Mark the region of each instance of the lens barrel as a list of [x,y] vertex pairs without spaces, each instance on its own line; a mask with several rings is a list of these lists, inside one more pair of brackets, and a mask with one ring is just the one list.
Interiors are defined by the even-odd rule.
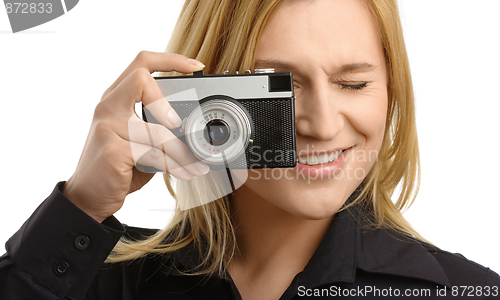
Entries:
[[251,138],[252,134],[252,121],[246,109],[236,101],[230,97],[218,95],[205,100],[197,107],[190,114],[185,124],[186,141],[195,156],[199,159],[208,163],[221,165],[235,161],[244,154]]

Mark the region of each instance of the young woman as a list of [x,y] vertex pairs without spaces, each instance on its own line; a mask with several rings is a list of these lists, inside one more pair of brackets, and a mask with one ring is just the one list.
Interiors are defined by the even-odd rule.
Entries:
[[[445,252],[424,240],[402,217],[400,210],[410,205],[418,190],[419,160],[411,79],[396,3],[390,0],[288,0],[202,1],[188,0],[185,4],[166,53],[141,52],[103,96],[95,111],[92,126],[77,169],[68,181],[59,183],[54,191],[7,244],[8,251],[0,262],[0,299],[267,299],[405,297],[440,299],[464,295],[493,299],[499,298],[500,276],[458,255]],[[163,126],[150,126],[152,136],[171,140],[170,129],[178,127],[181,121],[163,96],[150,72],[190,73],[201,69],[211,74],[268,68],[293,72],[298,156],[298,167],[272,172],[266,169],[250,170],[245,184],[229,195],[195,208],[176,211],[171,223],[163,230],[155,231],[122,226],[112,215],[121,207],[127,194],[140,189],[153,175],[141,172],[134,166],[138,163],[163,170],[168,188],[181,205],[217,185],[217,177],[203,162],[197,161],[186,146],[175,139],[161,145],[149,145],[149,137],[130,134],[132,127],[145,125],[134,118],[134,103],[143,102]],[[400,182],[403,188],[397,204],[393,204],[390,197]],[[133,148],[142,150],[143,156],[133,155]]]

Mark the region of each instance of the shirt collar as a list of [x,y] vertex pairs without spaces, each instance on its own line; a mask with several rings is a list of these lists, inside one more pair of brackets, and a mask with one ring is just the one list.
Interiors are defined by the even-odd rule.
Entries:
[[[299,283],[309,288],[325,284],[339,282],[355,283],[356,268],[373,273],[388,274],[426,280],[442,285],[450,287],[449,281],[443,269],[422,243],[388,228],[375,228],[369,218],[370,215],[360,202],[341,211],[336,215],[328,231],[302,273]],[[350,203],[361,190],[361,185],[350,197],[345,204]],[[427,244],[426,247],[436,248]]]
[[354,216],[347,210],[343,210],[335,216],[333,221],[324,237],[298,279],[298,284],[305,287],[310,288],[329,283],[338,282],[354,282],[355,278],[356,262],[356,240],[355,229],[356,225]]
[[426,248],[437,249],[436,247],[420,242],[394,230],[387,228],[369,229],[369,224],[366,217],[362,212],[359,212],[356,233],[356,267],[369,272],[396,275],[426,280],[445,286],[451,287],[449,280],[441,266]]

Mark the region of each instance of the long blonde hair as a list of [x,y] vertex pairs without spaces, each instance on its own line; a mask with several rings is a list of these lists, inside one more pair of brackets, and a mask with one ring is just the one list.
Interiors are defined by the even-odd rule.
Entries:
[[[411,205],[418,193],[420,177],[420,163],[415,118],[415,110],[413,90],[408,59],[396,0],[363,0],[378,23],[387,66],[389,104],[388,108],[385,133],[379,156],[364,181],[362,191],[352,204],[362,201],[372,210],[376,227],[389,227],[423,242],[427,241],[418,234],[402,216],[401,211]],[[256,48],[260,38],[273,15],[285,0],[203,0],[186,0],[166,51],[176,53],[200,60],[206,65],[205,73],[219,74],[226,70],[232,73],[236,71],[253,70]],[[224,266],[229,262],[237,249],[228,195],[207,204],[184,211],[179,209],[179,204],[197,195],[191,191],[203,193],[209,190],[208,186],[218,185],[216,176],[209,176],[212,172],[205,176],[197,177],[190,181],[177,181],[166,172],[164,178],[169,192],[176,200],[177,208],[168,226],[154,235],[142,241],[129,241],[122,238],[106,261],[115,262],[137,259],[151,253],[164,254],[178,250],[192,243],[204,259],[197,269],[186,273],[192,275],[217,273],[222,274]],[[391,197],[400,182],[401,190],[395,205]]]

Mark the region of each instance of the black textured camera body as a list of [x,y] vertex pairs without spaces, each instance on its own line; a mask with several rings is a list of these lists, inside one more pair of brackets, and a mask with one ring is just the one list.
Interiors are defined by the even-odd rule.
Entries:
[[[292,75],[288,73],[267,73],[216,75],[206,75],[197,72],[192,76],[171,76],[155,78],[164,96],[183,121],[182,127],[169,130],[190,148],[196,157],[209,165],[211,170],[285,168],[295,167],[297,163],[294,101]],[[143,106],[143,119],[148,122],[158,123],[147,111]]]

